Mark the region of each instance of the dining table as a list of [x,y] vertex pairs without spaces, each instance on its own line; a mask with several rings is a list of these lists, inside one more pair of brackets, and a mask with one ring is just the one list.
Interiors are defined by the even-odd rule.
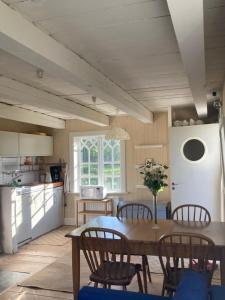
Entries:
[[105,216],[100,216],[89,220],[91,221],[67,234],[66,237],[72,238],[72,263],[73,285],[73,291],[74,299],[77,299],[78,294],[80,287],[80,250],[82,250],[80,239],[81,233],[87,228],[93,227],[111,229],[115,230],[123,234],[127,237],[131,254],[140,255],[147,255],[158,256],[158,241],[162,235],[174,233],[185,232],[204,235],[213,240],[215,247],[214,255],[216,259],[220,264],[221,285],[225,285],[225,222],[213,222],[208,223],[206,222],[184,221],[162,220],[158,220],[158,228],[155,228],[154,221],[148,220],[140,220],[118,219],[117,217]]

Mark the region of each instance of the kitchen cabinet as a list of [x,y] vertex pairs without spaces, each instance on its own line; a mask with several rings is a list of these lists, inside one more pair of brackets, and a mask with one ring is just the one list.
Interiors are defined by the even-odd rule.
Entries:
[[63,223],[63,191],[62,187],[52,188],[42,189],[38,191],[31,192],[31,197],[32,201],[31,208],[31,225],[32,237],[33,239],[50,231],[62,225]]
[[15,215],[16,216],[11,219],[15,220],[16,234],[16,239],[18,246],[23,244],[30,240],[31,240],[31,221],[30,200],[30,194],[25,191],[24,193],[20,192],[17,192],[15,196],[16,200],[15,201]]
[[44,221],[45,217],[44,197],[44,192],[46,191],[42,188],[37,187],[33,187],[30,191],[31,205],[30,209],[31,211],[31,234],[33,239],[36,238],[41,235],[48,231],[49,230],[45,231]]
[[23,156],[53,156],[53,136],[44,136],[32,134],[16,133],[14,132],[0,131],[0,156],[12,157]]
[[19,152],[20,156],[52,156],[53,154],[53,137],[49,136],[45,136],[30,134],[19,133]]
[[0,156],[4,156],[11,157],[19,156],[19,140],[18,133],[4,131],[0,131]]
[[63,209],[64,205],[63,196],[63,186],[54,187],[54,184],[42,184],[35,186],[18,188],[6,187],[0,188],[0,211],[1,225],[0,229],[1,241],[1,246],[4,253],[16,253],[19,246],[48,232],[62,225],[63,225]]

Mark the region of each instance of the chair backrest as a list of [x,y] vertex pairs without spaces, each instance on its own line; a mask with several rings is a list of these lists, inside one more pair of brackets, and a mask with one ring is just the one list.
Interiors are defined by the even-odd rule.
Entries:
[[176,207],[172,213],[172,219],[175,220],[180,221],[178,220],[185,221],[198,221],[210,223],[211,222],[211,218],[210,214],[208,210],[202,206],[193,204],[186,204]]
[[[201,272],[206,273],[210,284],[216,264],[215,255],[215,245],[213,241],[207,237],[200,234],[184,233],[171,233],[173,234],[163,235],[158,242],[158,251],[160,263],[166,280],[168,282],[175,286],[179,283],[181,273],[181,269],[190,269]],[[209,263],[209,259],[213,261]]]
[[124,235],[117,231],[104,228],[97,228],[93,227],[85,230],[81,233],[81,248],[82,248],[89,267],[91,272],[96,274],[104,279],[117,278],[121,278],[121,274],[123,274],[123,279],[128,278],[130,273],[130,260],[129,247],[127,239]]
[[130,204],[126,204],[120,207],[117,212],[117,218],[122,218],[134,220],[152,220],[152,216],[153,217],[151,209],[146,205],[141,203],[128,203]]

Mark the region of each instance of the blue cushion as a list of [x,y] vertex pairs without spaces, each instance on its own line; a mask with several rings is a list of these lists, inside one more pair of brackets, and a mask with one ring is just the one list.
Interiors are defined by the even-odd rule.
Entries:
[[211,288],[211,300],[224,300],[225,298],[225,286],[221,286],[213,285]]
[[203,274],[192,270],[186,270],[182,275],[179,285],[177,288],[175,295],[173,299],[176,300],[208,300],[208,281],[207,277]]
[[161,296],[149,295],[133,292],[126,292],[119,290],[108,289],[100,288],[87,287],[83,287],[80,291],[78,296],[78,300],[118,300],[122,299],[123,300],[162,300],[169,299],[171,298],[166,298]]

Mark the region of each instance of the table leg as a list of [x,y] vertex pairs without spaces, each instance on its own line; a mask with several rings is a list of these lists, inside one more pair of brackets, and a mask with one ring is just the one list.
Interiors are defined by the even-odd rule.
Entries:
[[[84,213],[83,215],[83,224],[86,224],[86,214]],[[83,206],[83,208],[84,212],[86,211],[86,204],[84,201]]]
[[221,279],[221,285],[225,285],[225,249],[222,249],[221,257],[220,261],[220,265]]
[[78,298],[78,294],[80,287],[80,251],[79,240],[77,239],[72,239],[72,267],[73,285],[73,292],[74,300],[77,300]]
[[107,216],[107,201],[105,204],[105,216]]
[[79,207],[78,202],[80,201],[76,200],[76,226],[78,229],[79,222],[78,218],[79,220],[79,210],[78,212]]

